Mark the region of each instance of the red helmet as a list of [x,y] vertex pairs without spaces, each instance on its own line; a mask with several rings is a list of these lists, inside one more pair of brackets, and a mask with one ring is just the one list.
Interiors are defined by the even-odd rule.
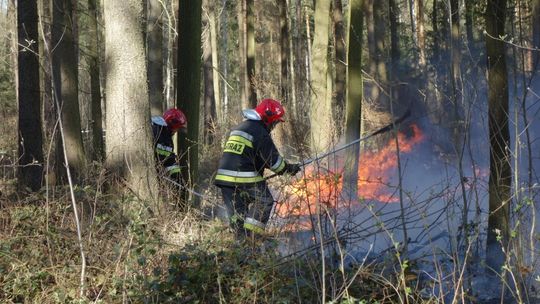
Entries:
[[174,132],[178,130],[178,129],[187,128],[187,119],[184,113],[176,108],[172,108],[164,112],[163,117],[169,128],[172,132]]
[[264,99],[256,106],[255,111],[260,115],[261,119],[266,125],[270,125],[277,121],[283,122],[284,120],[281,118],[285,115],[285,110],[283,106],[282,106],[280,102],[273,99]]

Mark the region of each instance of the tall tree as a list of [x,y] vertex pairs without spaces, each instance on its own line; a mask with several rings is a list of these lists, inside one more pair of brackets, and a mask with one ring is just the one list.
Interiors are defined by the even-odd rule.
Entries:
[[99,41],[100,33],[98,26],[98,16],[99,10],[97,4],[97,0],[88,0],[88,5],[89,9],[88,14],[89,41],[88,42],[89,64],[90,79],[91,101],[92,131],[93,160],[99,161],[104,159],[104,148],[102,114],[101,104],[102,100],[101,95],[100,68],[100,45]]
[[256,66],[255,59],[256,55],[255,32],[255,23],[254,0],[245,0],[246,2],[247,15],[246,16],[246,52],[247,60],[246,64],[248,85],[248,93],[249,107],[253,108],[257,105],[256,76]]
[[43,162],[44,158],[42,149],[43,139],[41,119],[41,107],[38,50],[38,10],[36,1],[27,0],[25,1],[18,1],[17,8],[17,40],[19,45],[17,49],[18,54],[17,58],[18,66],[17,94],[19,115],[18,124],[18,152],[19,156],[18,179],[18,184],[20,188],[28,187],[33,190],[37,190],[41,187],[43,166]]
[[[44,137],[48,140],[52,138],[56,120],[55,105],[52,94],[52,74],[50,69],[52,57],[48,54],[47,45],[50,50],[52,35],[52,13],[50,1],[38,1],[39,10],[40,26],[42,26],[42,35],[40,35],[41,41],[40,40],[42,66],[47,67],[41,70],[41,82],[43,111],[43,118],[45,122],[44,127]],[[49,162],[50,165],[54,165],[54,162]]]
[[488,90],[490,157],[489,198],[489,212],[487,238],[487,264],[498,272],[504,262],[504,255],[501,246],[507,246],[509,239],[509,213],[511,201],[511,179],[510,150],[509,117],[508,77],[506,68],[505,43],[499,37],[504,36],[504,29],[506,13],[506,0],[494,0],[488,2],[485,15],[486,29],[486,43],[488,74]]
[[389,0],[389,15],[390,37],[391,46],[390,53],[391,63],[392,69],[398,68],[396,67],[400,59],[399,41],[399,37],[398,33],[399,29],[398,19],[399,15],[399,9],[397,5],[396,0]]
[[218,56],[219,58],[218,45],[218,24],[217,20],[218,4],[213,2],[212,0],[212,4],[209,8],[208,13],[208,18],[210,33],[210,43],[212,56],[211,57],[212,69],[213,89],[213,93],[215,102],[214,111],[214,117],[213,119],[219,123],[222,116],[222,108],[220,86],[219,63]]
[[540,0],[534,0],[532,10],[532,41],[533,47],[537,49],[532,55],[533,57],[532,63],[533,71],[538,71],[539,67],[540,59],[540,51],[537,50],[540,49]]
[[[227,81],[229,74],[229,60],[228,56],[229,44],[229,31],[228,20],[229,16],[227,8],[227,0],[222,0],[222,9],[221,15],[219,19],[220,21],[219,32],[220,40],[219,57],[221,60],[219,61],[220,67],[219,71],[221,71],[223,76],[223,88],[222,99],[218,98],[218,102],[219,106],[216,106],[216,115],[218,118],[220,124],[224,124],[225,122],[224,116],[225,118],[227,116],[229,100],[228,82]],[[218,35],[216,32],[216,37]],[[219,77],[215,79],[220,79]]]
[[473,23],[474,17],[474,4],[477,2],[473,0],[465,0],[465,24],[467,37],[467,41],[469,45],[468,47],[470,48],[474,48],[474,21]]
[[246,108],[250,107],[248,90],[249,84],[249,79],[247,75],[247,49],[246,45],[247,37],[247,25],[246,16],[247,12],[246,5],[246,0],[241,0],[237,2],[238,20],[238,48],[239,52],[238,56],[239,82],[239,88],[241,104],[241,107]]
[[[335,60],[334,64],[335,68],[334,81],[333,105],[335,121],[340,122],[344,120],[344,119],[346,84],[346,60],[347,60],[345,29],[344,23],[342,1],[340,0],[333,0],[333,7],[332,14],[334,34],[334,38]],[[337,130],[341,132],[341,124]]]
[[311,74],[312,80],[311,85],[312,89],[310,113],[311,131],[311,147],[314,152],[321,152],[328,148],[333,137],[334,131],[334,125],[331,121],[331,115],[332,111],[331,102],[331,78],[328,65],[328,48],[329,36],[330,8],[331,0],[317,0],[315,6],[315,24],[312,51],[311,64]]
[[451,30],[451,45],[450,49],[451,53],[451,64],[452,76],[456,82],[459,82],[460,75],[461,73],[460,69],[461,59],[461,46],[460,27],[459,4],[459,0],[450,0],[449,10]]
[[52,62],[53,70],[53,78],[55,93],[60,108],[57,109],[57,113],[61,117],[64,133],[62,142],[62,137],[58,136],[57,147],[56,153],[57,157],[56,165],[58,175],[62,176],[64,159],[61,146],[63,144],[65,148],[67,160],[74,176],[82,175],[85,164],[85,157],[81,132],[81,122],[78,98],[78,68],[77,51],[75,45],[74,31],[75,25],[74,10],[72,0],[54,0],[53,5],[53,19],[52,40],[54,47]]
[[[345,132],[346,142],[350,142],[359,138],[361,133],[361,108],[363,96],[362,57],[362,47],[363,19],[362,4],[363,0],[351,0],[349,8],[349,28],[347,36],[348,46],[347,59],[348,69],[347,73],[348,81],[346,112],[346,123]],[[344,174],[344,183],[345,187],[349,192],[349,197],[357,197],[358,168],[360,149],[359,143],[348,149],[347,162]]]
[[291,83],[290,79],[292,75],[289,72],[290,52],[289,41],[290,43],[289,34],[289,28],[287,12],[287,1],[283,0],[284,1],[278,1],[280,16],[279,14],[280,30],[280,90],[281,96],[284,100],[289,101],[289,96],[293,97],[290,93],[290,89]]
[[180,161],[180,165],[189,170],[183,170],[184,180],[188,182],[192,187],[196,187],[198,180],[198,159],[199,149],[198,142],[199,136],[200,90],[201,54],[201,21],[202,5],[201,0],[180,0],[179,7],[179,15],[178,29],[179,41],[183,41],[178,49],[178,70],[177,87],[182,89],[177,89],[177,106],[185,112],[188,122],[188,131],[187,136],[178,136],[178,142]]
[[375,73],[374,78],[377,83],[372,86],[372,97],[376,104],[384,108],[388,108],[389,102],[387,92],[389,92],[388,87],[388,71],[386,61],[386,21],[387,3],[384,1],[373,1],[373,13],[374,35],[374,52],[372,60],[375,67]]
[[439,6],[437,0],[433,0],[432,16],[431,25],[432,23],[433,39],[432,61],[436,64],[438,64],[440,57],[440,36],[439,32],[438,15],[439,11],[438,6]]
[[162,20],[163,10],[163,5],[161,0],[147,0],[146,52],[147,54],[147,63],[149,90],[149,95],[152,115],[162,115],[164,108],[164,97],[163,68],[163,24]]
[[105,57],[107,69],[106,76],[106,124],[107,128],[106,137],[106,167],[113,176],[126,180],[128,187],[142,199],[147,200],[154,198],[157,192],[157,180],[152,149],[152,138],[149,120],[150,115],[143,33],[142,13],[144,5],[142,0],[104,0],[105,41],[106,51]]
[[216,99],[220,97],[215,95],[214,84],[219,80],[213,76],[215,76],[214,70],[213,59],[217,54],[212,51],[212,44],[211,15],[213,15],[209,12],[214,10],[214,5],[211,1],[205,0],[203,9],[204,11],[202,19],[204,28],[203,37],[203,90],[204,98],[203,96],[204,120],[204,139],[209,144],[213,143],[214,135],[214,124],[217,123],[216,116]]
[[414,5],[415,5],[416,29],[416,34],[415,32],[417,44],[418,49],[419,61],[421,67],[425,66],[426,62],[425,49],[425,38],[424,15],[424,4],[423,0],[415,0]]

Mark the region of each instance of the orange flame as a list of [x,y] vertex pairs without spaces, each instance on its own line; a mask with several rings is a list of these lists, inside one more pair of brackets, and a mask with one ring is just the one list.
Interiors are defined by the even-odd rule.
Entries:
[[[276,214],[282,218],[294,216],[307,216],[319,213],[318,208],[334,208],[339,207],[340,202],[339,198],[343,187],[343,164],[334,172],[312,167],[306,168],[304,177],[298,180],[285,190],[289,197],[286,203],[277,204]],[[358,175],[358,194],[363,199],[389,203],[398,201],[388,190],[387,186],[394,171],[397,167],[397,157],[395,139],[391,139],[385,147],[375,152],[365,152],[360,157]],[[419,127],[414,124],[410,126],[412,135],[408,136],[400,131],[397,136],[400,153],[410,153],[416,145],[425,138]],[[350,203],[342,199],[341,204]]]

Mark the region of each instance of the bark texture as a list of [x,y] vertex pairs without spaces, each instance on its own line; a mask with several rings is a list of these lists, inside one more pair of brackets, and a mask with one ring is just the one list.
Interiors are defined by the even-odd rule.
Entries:
[[501,246],[507,246],[509,239],[509,216],[511,200],[511,188],[510,139],[508,120],[509,111],[508,80],[505,53],[505,43],[498,38],[504,35],[506,0],[488,1],[486,12],[486,41],[488,72],[488,94],[490,149],[489,205],[489,212],[487,238],[487,264],[495,270],[500,270],[505,258]]
[[38,49],[38,13],[36,1],[19,1],[17,7],[17,40],[19,45],[17,49],[18,55],[18,71],[17,90],[19,117],[18,122],[18,153],[19,157],[18,178],[18,184],[19,188],[23,189],[27,187],[35,191],[41,187],[43,166],[43,152],[42,150],[43,138],[41,119],[41,110]]
[[58,138],[56,154],[57,158],[56,165],[58,177],[62,177],[65,165],[61,145],[65,146],[66,154],[72,174],[76,179],[84,172],[85,162],[85,156],[81,132],[81,120],[78,97],[79,84],[78,83],[78,65],[76,45],[74,33],[75,26],[74,9],[71,0],[54,0],[53,5],[53,22],[52,39],[54,48],[52,61],[53,69],[53,78],[55,97],[58,101],[60,107],[56,110],[61,117],[64,133],[62,144],[60,135]]
[[180,0],[179,7],[179,14],[178,31],[180,44],[178,50],[178,72],[177,87],[182,89],[177,90],[177,106],[185,112],[188,122],[188,132],[187,136],[178,136],[178,154],[180,157],[180,164],[183,168],[183,172],[184,179],[190,187],[196,188],[198,180],[199,140],[200,95],[201,47],[201,9],[202,5],[201,0]]
[[142,26],[143,1],[139,0],[105,0],[104,5],[106,57],[106,93],[107,99],[106,114],[106,149],[107,153],[106,168],[115,176],[126,181],[127,185],[140,198],[144,200],[154,199],[157,192],[157,181],[152,150],[152,138],[150,124],[150,111],[148,97],[147,77]]
[[[348,89],[346,109],[346,113],[345,142],[351,142],[359,138],[361,134],[361,114],[363,94],[362,61],[362,44],[363,22],[362,4],[363,0],[352,0],[350,4],[348,40],[348,53],[347,57],[348,69]],[[358,171],[360,151],[360,145],[358,144],[348,149],[347,161],[344,174],[344,184],[345,188],[348,192],[349,197],[356,198],[358,190],[357,184],[358,178]]]
[[315,21],[311,63],[311,74],[312,80],[311,85],[312,89],[310,115],[311,129],[311,147],[314,153],[320,152],[325,150],[330,146],[334,132],[334,125],[331,120],[331,115],[332,111],[331,104],[331,87],[328,80],[331,79],[328,64],[328,46],[329,34],[330,12],[331,0],[321,0],[316,2],[315,11]]

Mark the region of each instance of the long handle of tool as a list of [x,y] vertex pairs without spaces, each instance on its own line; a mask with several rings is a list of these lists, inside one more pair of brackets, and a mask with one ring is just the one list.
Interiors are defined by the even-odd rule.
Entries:
[[190,193],[203,199],[205,198],[203,194],[197,192],[177,182],[172,179],[167,177],[163,177],[163,179],[178,187],[183,189]]
[[353,141],[348,143],[343,146],[316,157],[316,158],[305,160],[301,163],[301,166],[304,166],[308,164],[321,159],[345,149],[355,144],[359,143],[377,135],[390,131],[394,126],[399,124],[409,116],[411,112],[409,108],[403,115],[393,122],[367,135],[359,138]]
[[[324,158],[332,154],[336,153],[349,147],[355,144],[359,143],[377,135],[387,132],[393,129],[397,125],[404,121],[412,113],[409,108],[403,115],[396,120],[389,124],[363,137],[361,137],[353,141],[348,143],[343,146],[318,156],[314,158],[302,161],[299,165],[302,167],[307,165],[313,162]],[[273,174],[265,178],[265,180],[270,179],[280,174]]]

